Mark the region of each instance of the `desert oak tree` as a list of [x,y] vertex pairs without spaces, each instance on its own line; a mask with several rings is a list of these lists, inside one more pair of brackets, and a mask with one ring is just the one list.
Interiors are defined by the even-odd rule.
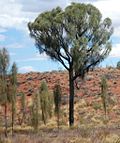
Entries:
[[73,3],[67,7],[63,10],[59,7],[56,8],[50,11],[45,12],[40,14],[35,20],[34,22],[29,22],[28,25],[31,37],[35,38],[35,43],[37,47],[39,50],[40,54],[44,52],[52,59],[61,63],[64,67],[69,73],[69,86],[70,90],[69,105],[69,124],[71,127],[74,123],[74,80],[78,77],[79,77],[83,78],[86,72],[87,72],[92,68],[93,68],[97,65],[102,61],[104,60],[111,50],[111,45],[110,38],[113,31],[111,19],[110,18],[106,18],[102,21],[102,16],[99,10],[95,7],[90,4]]

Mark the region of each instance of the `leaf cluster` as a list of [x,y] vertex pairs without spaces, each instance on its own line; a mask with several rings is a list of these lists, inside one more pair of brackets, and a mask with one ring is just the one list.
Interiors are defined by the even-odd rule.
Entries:
[[63,10],[59,7],[56,8],[50,11],[45,12],[40,14],[35,20],[33,23],[29,22],[28,25],[30,32],[31,38],[32,36],[35,40],[36,45],[40,52],[40,53],[44,52],[52,59],[60,62],[68,71],[72,69],[74,69],[74,79],[75,79],[79,76],[83,77],[86,72],[93,68],[106,58],[106,56],[110,53],[111,49],[111,46],[110,37],[113,32],[112,23],[110,18],[106,18],[102,21],[102,16],[99,10],[95,7],[90,4],[84,4],[72,3],[71,5],[67,7]]

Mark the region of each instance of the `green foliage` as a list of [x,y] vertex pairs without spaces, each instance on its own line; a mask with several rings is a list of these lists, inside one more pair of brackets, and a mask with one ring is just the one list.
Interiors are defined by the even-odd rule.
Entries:
[[52,60],[59,61],[69,73],[70,90],[69,107],[69,119],[70,127],[74,122],[74,80],[79,76],[84,79],[85,73],[86,73],[91,69],[92,69],[107,57],[111,50],[111,45],[110,38],[113,32],[112,23],[110,18],[106,18],[102,21],[102,16],[99,10],[95,7],[90,4],[73,3],[67,7],[63,10],[59,7],[56,8],[50,11],[45,12],[40,14],[35,20],[34,22],[29,22],[28,25],[31,37],[35,39],[35,43],[40,52],[41,53],[45,52]]
[[22,91],[21,96],[21,108],[24,112],[25,111],[26,105],[26,97],[24,93]]
[[10,73],[9,74],[8,68],[9,70],[9,55],[8,51],[4,48],[0,50],[0,102],[3,107],[4,105],[4,112],[5,128],[5,135],[7,138],[7,109],[8,103],[11,103],[12,119],[12,134],[13,132],[13,128],[15,116],[16,108],[16,99],[17,83],[17,67],[15,63],[13,63]]
[[61,88],[59,83],[55,85],[54,90],[54,96],[55,110],[56,115],[59,111],[60,110],[61,98],[62,93]]
[[32,124],[33,127],[35,132],[39,131],[38,130],[39,124],[39,102],[40,104],[39,99],[39,95],[37,92],[33,98],[33,104],[31,108],[32,118],[31,120]]
[[53,101],[53,99],[52,94],[49,93],[47,85],[45,81],[42,81],[39,92],[40,96],[40,103],[42,115],[42,119],[44,123],[45,125],[46,123],[48,118],[52,116]]
[[15,117],[16,109],[16,96],[17,92],[16,94],[17,88],[17,68],[16,63],[13,63],[11,70],[10,79],[11,93],[10,92],[11,96],[11,101],[12,107],[11,105],[12,115],[12,136],[13,134],[13,129]]
[[12,85],[16,86],[17,84],[17,66],[15,62],[14,62],[11,69],[11,81]]
[[26,108],[26,97],[24,93],[22,91],[21,96],[21,104],[22,116],[22,122],[26,121],[25,120],[25,116]]
[[104,75],[101,79],[101,95],[103,107],[105,114],[105,118],[107,114],[107,112],[108,100],[108,96],[107,92],[108,88],[107,81],[105,76]]
[[8,51],[4,48],[0,50],[0,75],[1,89],[0,99],[2,103],[2,104],[6,104],[9,100],[9,97],[7,93],[9,92],[7,92],[8,88],[7,79],[7,74],[8,70],[7,72],[9,65],[9,56]]
[[95,103],[94,101],[93,106],[93,108],[96,110],[100,110],[101,108],[101,104]]
[[48,112],[49,118],[51,118],[53,114],[53,102],[54,104],[53,98],[53,94],[48,91]]
[[9,64],[9,54],[7,50],[5,49],[7,48],[2,48],[4,49],[0,49],[0,72],[1,78],[3,75],[4,77],[6,73],[7,75],[7,72]]
[[57,123],[59,129],[59,123],[60,113],[61,99],[61,97],[62,93],[61,88],[59,83],[55,85],[53,93],[54,93],[54,99],[55,109],[55,113],[57,117]]
[[120,61],[118,61],[117,64],[117,69],[120,69]]
[[93,6],[89,4],[81,4],[73,3],[73,4],[69,6],[63,11],[61,8],[57,7],[57,8],[47,12],[45,12],[41,14],[37,17],[33,23],[29,23],[28,25],[30,32],[31,36],[35,39],[36,43],[37,46],[41,53],[44,52],[48,55],[53,59],[59,61],[65,68],[69,70],[70,66],[66,65],[73,64],[72,66],[77,75],[78,72],[81,73],[81,77],[88,69],[93,67],[100,62],[108,55],[111,50],[111,45],[109,40],[113,30],[111,26],[112,22],[109,18],[107,18],[102,21],[102,16],[99,10]]
[[0,101],[3,106],[4,104],[4,114],[5,128],[5,135],[7,138],[7,104],[9,101],[10,100],[9,97],[7,78],[8,77],[7,75],[9,63],[9,56],[8,51],[4,48],[2,49],[0,49],[0,81],[1,83],[0,88],[1,86],[0,91]]

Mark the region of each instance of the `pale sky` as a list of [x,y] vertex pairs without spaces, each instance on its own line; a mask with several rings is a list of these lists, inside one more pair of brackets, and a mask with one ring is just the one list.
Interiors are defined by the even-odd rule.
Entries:
[[112,19],[114,29],[114,33],[112,37],[112,44],[113,46],[112,51],[107,59],[106,61],[105,59],[104,65],[110,65],[115,66],[116,62],[120,60],[120,7],[120,1],[118,0],[0,0],[0,47],[6,47],[8,50],[10,54],[11,60],[11,64],[14,60],[17,63],[19,72],[40,71],[46,71],[57,70],[63,67],[59,64],[51,61],[45,54],[40,55],[39,56],[38,51],[34,45],[34,40],[30,38],[29,33],[27,26],[27,23],[34,20],[40,13],[46,11],[46,10],[50,10],[58,6],[64,8],[72,2],[90,3],[97,7],[101,12],[103,16],[103,18],[108,17]]

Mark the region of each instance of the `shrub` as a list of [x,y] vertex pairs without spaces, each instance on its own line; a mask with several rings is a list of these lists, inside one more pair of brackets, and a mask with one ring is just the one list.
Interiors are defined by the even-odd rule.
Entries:
[[54,100],[55,108],[55,112],[57,119],[57,123],[59,129],[59,125],[60,113],[61,99],[61,94],[62,94],[60,85],[61,84],[57,83],[54,88]]
[[107,115],[107,113],[108,99],[108,95],[107,91],[108,87],[106,78],[104,75],[101,79],[101,95],[103,107],[105,115],[105,119]]
[[40,94],[36,93],[33,99],[33,104],[31,108],[31,114],[32,112],[31,116],[32,114],[32,119],[31,122],[32,120],[32,125],[34,129],[34,131],[38,132],[36,131],[38,131],[39,121],[39,95]]
[[118,61],[117,64],[117,69],[120,69],[120,61]]
[[47,120],[50,116],[51,119],[52,115],[53,101],[53,99],[52,94],[49,93],[47,85],[45,81],[44,80],[41,84],[39,92],[40,100],[40,104],[42,115],[42,119],[45,125]]

